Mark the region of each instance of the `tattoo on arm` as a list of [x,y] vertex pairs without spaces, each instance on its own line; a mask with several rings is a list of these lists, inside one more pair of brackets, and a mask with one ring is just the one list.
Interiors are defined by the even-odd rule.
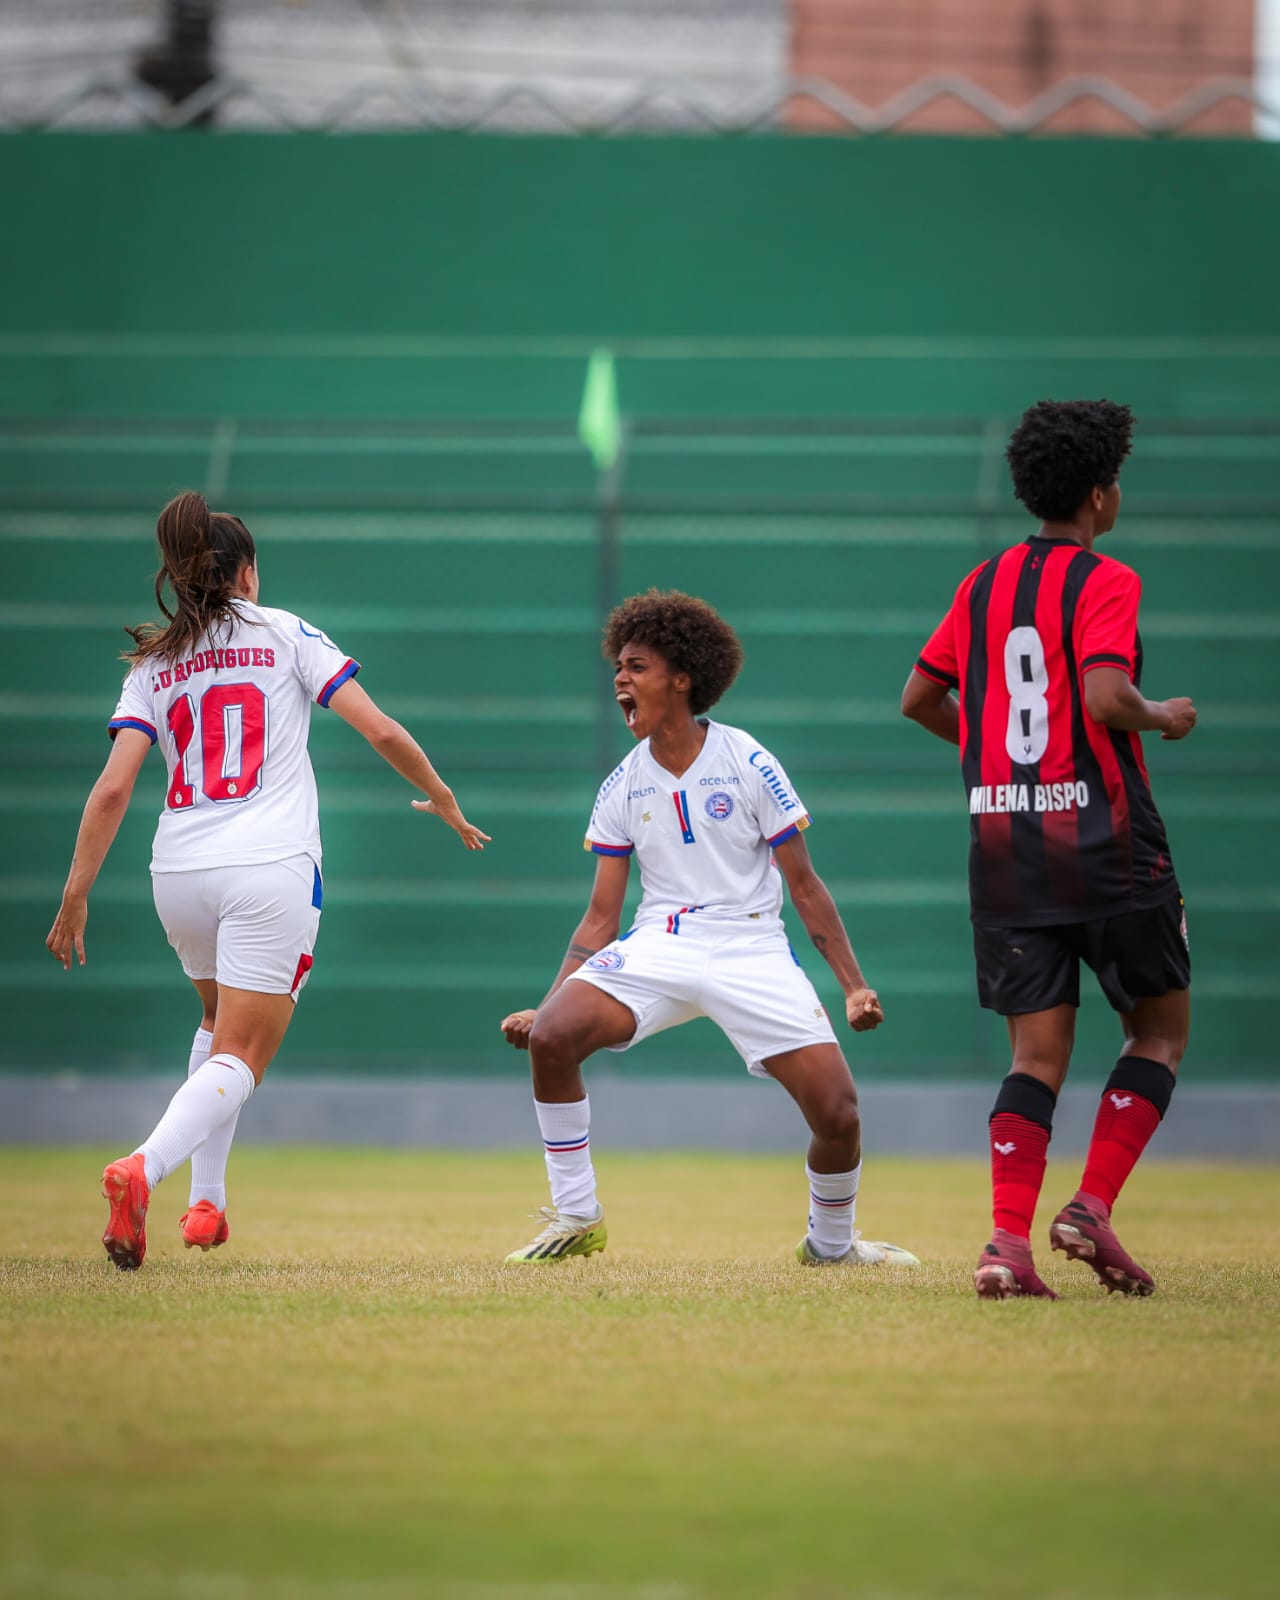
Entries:
[[826,936],[819,934],[813,934],[812,941],[815,947],[824,958],[826,957],[828,940]]
[[570,943],[566,953],[567,957],[575,958],[584,962],[596,953],[593,948],[576,943]]

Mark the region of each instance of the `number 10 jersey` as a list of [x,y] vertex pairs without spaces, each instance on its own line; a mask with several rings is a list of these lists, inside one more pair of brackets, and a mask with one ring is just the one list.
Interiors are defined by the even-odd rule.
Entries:
[[237,601],[237,620],[204,637],[176,663],[152,657],[130,670],[108,728],[112,737],[123,728],[137,729],[159,743],[167,764],[167,789],[153,845],[152,872],[171,872],[278,861],[304,854],[320,865],[321,851],[316,784],[307,749],[312,703],[327,707],[334,692],[360,669],[322,633],[287,611]]
[[958,691],[962,770],[971,820],[970,887],[972,917],[976,924],[1047,925],[1087,921],[1151,907],[1177,889],[1165,831],[1153,800],[1138,734],[1109,729],[1089,716],[1084,700],[1085,674],[1099,667],[1118,668],[1139,685],[1143,658],[1138,630],[1139,577],[1125,565],[1069,541],[1034,536],[970,572],[916,663],[919,672]]

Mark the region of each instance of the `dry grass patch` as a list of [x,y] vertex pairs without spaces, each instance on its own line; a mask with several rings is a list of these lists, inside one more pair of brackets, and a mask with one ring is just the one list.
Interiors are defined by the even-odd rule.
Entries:
[[[1280,1303],[1279,1172],[1148,1165],[1125,1198],[1123,1235],[1161,1284],[1152,1300],[1107,1299],[1084,1269],[1043,1262],[1064,1302],[978,1306],[968,1277],[987,1228],[984,1170],[976,1163],[869,1162],[860,1222],[922,1255],[921,1272],[805,1271],[788,1254],[803,1225],[804,1175],[794,1160],[677,1157],[601,1160],[612,1241],[606,1255],[543,1269],[500,1266],[544,1196],[538,1158],[248,1150],[236,1156],[231,1246],[207,1256],[182,1251],[175,1226],[185,1195],[177,1180],[158,1191],[144,1271],[118,1275],[99,1253],[98,1154],[10,1152],[0,1184],[0,1404],[9,1445],[0,1467],[0,1589],[7,1594],[176,1593],[189,1600],[307,1595],[395,1600],[406,1583],[431,1596],[622,1600],[856,1594],[899,1600],[1261,1597],[1275,1592],[1267,1537],[1280,1415],[1274,1332]],[[1051,1171],[1047,1207],[1074,1186],[1074,1171]]]

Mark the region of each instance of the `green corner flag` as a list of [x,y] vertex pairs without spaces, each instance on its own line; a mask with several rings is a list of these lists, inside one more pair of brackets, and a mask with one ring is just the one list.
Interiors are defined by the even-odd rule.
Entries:
[[602,470],[610,469],[618,457],[621,439],[621,428],[613,352],[604,348],[593,350],[589,359],[579,415],[578,428],[580,439],[593,456],[598,468]]

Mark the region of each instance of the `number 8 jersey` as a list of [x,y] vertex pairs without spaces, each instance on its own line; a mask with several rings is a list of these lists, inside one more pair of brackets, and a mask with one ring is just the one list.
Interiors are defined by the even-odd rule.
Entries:
[[122,728],[139,729],[161,745],[168,768],[167,790],[154,841],[151,871],[171,872],[278,861],[304,853],[320,865],[321,853],[316,785],[307,749],[312,703],[327,706],[335,690],[360,669],[323,634],[291,613],[237,600],[238,620],[207,636],[175,663],[152,657],[129,671],[108,729],[112,737]]
[[1130,568],[1073,542],[1036,536],[976,568],[960,585],[951,608],[916,662],[918,672],[959,692],[961,767],[971,819],[970,887],[973,922],[981,924],[1046,925],[1086,921],[1150,907],[1177,888],[1165,831],[1152,797],[1138,734],[1108,729],[1090,717],[1084,703],[1084,675],[1099,667],[1119,668],[1139,685],[1143,658],[1138,630],[1139,578]]

